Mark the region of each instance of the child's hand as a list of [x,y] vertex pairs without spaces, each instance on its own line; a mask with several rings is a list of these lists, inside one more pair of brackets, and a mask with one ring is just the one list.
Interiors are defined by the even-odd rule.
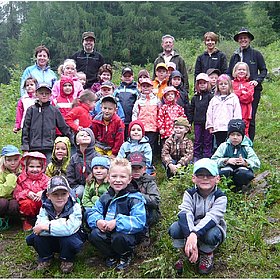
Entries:
[[255,80],[251,80],[253,81],[249,81],[249,84],[255,86],[255,88],[258,84],[259,83]]
[[110,231],[114,230],[114,229],[116,226],[116,220],[110,220],[112,221],[107,221],[106,231]]
[[112,154],[112,155],[109,156],[110,159],[112,159],[116,158],[116,156]]
[[197,261],[198,257],[197,237],[198,236],[194,233],[191,233],[187,239],[185,246],[185,253],[191,263],[195,263]]
[[161,134],[165,133],[164,132],[164,129],[160,129],[159,132]]
[[33,227],[33,230],[34,234],[39,235],[42,231],[46,230],[44,231],[48,231],[49,229],[49,224],[46,224],[40,223],[36,225]]
[[34,200],[36,196],[36,194],[34,192],[30,191],[27,196],[29,198],[32,200]]
[[209,128],[208,129],[209,133],[212,134],[213,134],[213,129],[214,131],[213,127]]
[[177,166],[171,163],[171,164],[168,165],[169,169],[170,169],[171,173],[175,174],[177,169]]
[[96,224],[98,228],[101,232],[105,232],[106,231],[106,227],[107,223],[105,220],[98,220]]
[[14,127],[13,130],[14,133],[18,133],[16,132],[20,131],[20,128],[18,128]]

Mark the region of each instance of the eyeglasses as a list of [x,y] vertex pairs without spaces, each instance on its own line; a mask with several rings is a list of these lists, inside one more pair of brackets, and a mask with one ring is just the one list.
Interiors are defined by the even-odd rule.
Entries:
[[199,179],[212,179],[216,176],[205,174],[197,174],[199,175],[194,175]]

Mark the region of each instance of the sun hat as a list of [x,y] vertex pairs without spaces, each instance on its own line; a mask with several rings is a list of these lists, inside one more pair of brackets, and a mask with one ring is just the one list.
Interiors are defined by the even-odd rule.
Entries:
[[252,33],[250,33],[248,29],[244,27],[242,27],[238,33],[234,35],[234,39],[237,43],[238,41],[239,35],[242,34],[246,34],[250,39],[252,42],[254,39],[254,37]]

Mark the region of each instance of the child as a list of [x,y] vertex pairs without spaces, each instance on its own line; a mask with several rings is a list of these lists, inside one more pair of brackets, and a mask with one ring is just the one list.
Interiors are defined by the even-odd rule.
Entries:
[[8,229],[9,225],[9,217],[18,215],[18,205],[17,201],[13,197],[13,192],[16,186],[17,177],[19,174],[19,170],[21,155],[19,151],[15,146],[11,145],[7,145],[2,148],[0,162],[0,231]]
[[83,91],[83,87],[81,83],[76,76],[76,64],[74,60],[72,59],[66,59],[63,64],[61,68],[61,80],[59,80],[55,82],[52,89],[52,93],[51,100],[58,98],[58,97],[62,92],[62,88],[61,81],[63,78],[68,77],[71,81],[72,79],[71,83],[73,88],[73,99],[78,98]]
[[49,268],[54,257],[54,253],[59,253],[59,257],[61,260],[60,270],[64,273],[69,273],[73,271],[74,261],[75,255],[80,251],[85,240],[83,233],[81,232],[82,214],[81,207],[71,195],[69,185],[65,177],[61,176],[54,176],[50,181],[47,188],[42,195],[42,206],[35,225],[33,228],[33,233],[25,238],[28,246],[33,246],[38,254],[38,262],[37,271],[43,271]]
[[[107,82],[103,82],[101,86],[100,85],[101,98],[106,96],[111,95],[112,97],[114,90],[114,85],[112,82],[108,81]],[[117,103],[117,114],[121,119],[123,121],[125,120],[125,116],[124,111],[120,102],[118,100]],[[96,103],[94,111],[90,114],[93,116],[94,116],[101,112],[101,100],[99,99]]]
[[16,133],[22,129],[27,109],[31,106],[35,104],[36,96],[35,94],[36,90],[37,80],[34,78],[30,77],[25,80],[24,84],[24,88],[26,92],[23,95],[19,100],[17,104],[16,113],[15,126],[14,124],[13,132]]
[[90,114],[90,111],[94,109],[97,98],[95,94],[90,90],[84,90],[80,97],[79,96],[78,105],[71,110],[65,117],[66,122],[72,130],[76,133],[82,129],[83,128],[88,128],[92,126],[92,118]]
[[240,103],[238,98],[233,92],[232,83],[230,78],[227,74],[222,74],[217,81],[217,91],[216,93],[210,102],[207,110],[206,123],[205,127],[210,133],[215,135],[217,147],[226,140],[227,136],[227,132],[228,124],[231,119],[238,119],[242,118],[241,111]]
[[205,128],[206,118],[206,114],[209,103],[213,96],[210,90],[209,77],[204,73],[200,73],[196,78],[195,93],[191,101],[190,110],[190,123],[194,123],[194,132],[195,136],[194,143],[194,162],[203,157],[206,157],[210,158],[212,154],[212,136],[210,132]]
[[167,86],[168,74],[168,69],[165,63],[158,63],[156,67],[155,76],[156,76],[154,81],[153,82],[153,86],[154,90],[153,91],[156,96],[161,100],[163,95],[163,91],[166,86]]
[[133,71],[130,67],[126,67],[122,69],[121,83],[119,87],[114,91],[114,95],[121,104],[122,107],[124,111],[125,116],[124,125],[125,123],[124,139],[127,139],[128,135],[128,128],[129,124],[132,120],[132,113],[133,107],[139,94],[139,92],[137,88],[137,84],[134,80]]
[[60,137],[60,136],[55,139],[54,146],[52,153],[52,156],[51,161],[48,165],[46,171],[46,175],[50,177],[59,176],[63,175],[64,176],[66,175],[66,171],[69,163],[70,162],[71,152],[71,145],[70,141],[68,137]]
[[48,163],[50,161],[53,147],[54,141],[56,137],[56,128],[58,128],[62,135],[71,138],[72,133],[70,129],[65,122],[65,121],[58,108],[51,105],[49,100],[51,93],[51,89],[48,84],[40,84],[36,91],[36,95],[38,99],[35,104],[28,108],[26,114],[24,123],[22,131],[22,145],[21,149],[23,152],[32,151],[37,151],[41,152],[46,155]]
[[98,198],[107,191],[109,187],[108,178],[108,171],[110,166],[110,162],[109,158],[97,156],[98,157],[93,158],[91,162],[91,165],[92,173],[87,177],[86,182],[84,193],[82,199],[82,204],[85,208],[86,212],[85,216],[87,217],[88,214],[91,210]]
[[135,104],[134,103],[132,120],[140,120],[144,124],[145,132],[145,136],[149,137],[149,142],[151,146],[154,155],[156,147],[158,140],[158,131],[157,122],[158,112],[160,105],[160,101],[157,97],[153,92],[153,82],[149,79],[143,79],[141,83],[141,94]]
[[182,117],[180,117],[174,121],[174,131],[172,135],[166,140],[162,150],[161,156],[162,162],[166,169],[167,177],[169,178],[173,176],[181,166],[186,166],[189,164],[193,157],[193,145],[192,140],[188,139],[187,135],[190,131],[190,125],[187,119]]
[[145,134],[145,129],[143,123],[139,120],[134,120],[136,121],[132,121],[129,125],[128,131],[129,135],[128,140],[122,144],[118,153],[118,157],[123,158],[127,158],[130,153],[138,151],[144,154],[146,161],[147,173],[150,174],[154,171],[154,169],[152,165],[152,151],[151,147],[149,143],[149,139]]
[[118,153],[120,148],[124,141],[124,124],[123,122],[116,113],[117,107],[117,102],[114,97],[109,95],[102,98],[101,103],[101,111],[93,120],[92,125],[92,129],[96,138],[96,142],[95,149],[98,153],[102,155],[106,155],[111,158],[116,157]]
[[92,231],[89,236],[89,240],[101,253],[106,259],[106,266],[111,267],[116,267],[117,270],[123,270],[127,268],[131,261],[134,248],[139,242],[140,236],[144,230],[146,222],[146,215],[144,198],[139,192],[132,187],[131,183],[131,166],[127,159],[122,159],[116,158],[112,160],[109,172],[109,179],[110,187],[108,191],[100,197],[95,204],[87,219],[88,224]]
[[250,139],[245,135],[245,123],[240,119],[232,119],[228,125],[228,137],[227,141],[221,144],[211,158],[217,162],[219,168],[219,172],[220,176],[232,177],[235,186],[232,190],[235,192],[242,190],[243,186],[247,186],[254,177],[253,170],[260,168],[260,162],[252,147],[252,143]]
[[45,155],[39,152],[29,152],[24,154],[21,160],[22,168],[22,172],[19,176],[17,180],[17,184],[13,194],[13,197],[18,201],[19,207],[19,211],[22,216],[23,220],[23,230],[27,231],[31,230],[34,224],[36,216],[39,212],[41,205],[41,200],[42,192],[47,188],[47,184],[49,180],[48,176],[44,174],[46,167],[46,159]]
[[142,79],[147,78],[151,79],[150,78],[150,75],[148,71],[145,69],[143,69],[139,71],[137,81],[137,87],[140,92],[140,86]]
[[217,84],[217,80],[218,78],[221,74],[221,73],[219,69],[211,68],[207,70],[206,74],[207,74],[209,78],[209,82],[211,87],[211,93],[214,95],[216,91]]
[[182,107],[176,103],[179,93],[176,89],[176,88],[172,86],[169,86],[164,89],[163,94],[164,105],[162,105],[159,109],[157,124],[161,138],[163,144],[169,136],[173,133],[174,121],[176,119],[179,117],[184,117],[186,118],[183,107]]
[[[225,239],[226,235],[226,224],[224,220],[224,215],[226,211],[227,201],[227,196],[216,186],[220,179],[218,171],[217,164],[212,160],[208,158],[197,160],[194,165],[192,180],[195,185],[194,187],[185,191],[182,204],[179,207],[180,211],[178,215],[178,221],[174,222],[169,229],[169,234],[173,240],[173,246],[176,248],[182,248],[190,263],[195,263],[198,261],[198,272],[201,274],[207,274],[211,272],[213,268],[213,261],[214,257],[213,252]],[[183,266],[183,260],[179,259],[176,264],[176,268],[178,272],[182,272]]]
[[76,75],[77,78],[80,83],[82,84],[83,88],[84,89],[85,89],[86,81],[86,74],[84,72],[80,71],[81,72],[77,72]]
[[78,198],[82,199],[85,183],[86,185],[86,179],[91,172],[91,167],[90,169],[91,162],[93,158],[99,155],[94,148],[95,142],[95,138],[93,133],[90,128],[82,128],[75,136],[74,144],[77,146],[77,151],[71,157],[70,162],[67,168],[66,175],[67,173],[67,179],[71,188]]
[[242,115],[242,119],[245,123],[245,135],[249,137],[249,129],[250,121],[252,118],[252,104],[254,97],[254,85],[250,83],[250,72],[248,64],[244,62],[237,62],[234,67],[232,75],[234,79],[232,85],[233,83],[233,88],[234,92],[238,97],[240,102]]

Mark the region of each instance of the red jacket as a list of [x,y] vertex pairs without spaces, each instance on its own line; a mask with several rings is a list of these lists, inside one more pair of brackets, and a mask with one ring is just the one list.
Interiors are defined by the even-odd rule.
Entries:
[[112,150],[112,154],[116,156],[117,156],[119,150],[124,141],[124,124],[120,117],[115,113],[112,118],[107,125],[105,123],[103,117],[103,113],[101,112],[97,115],[96,115],[92,122],[92,129],[94,133],[96,140],[96,146],[104,150]]

